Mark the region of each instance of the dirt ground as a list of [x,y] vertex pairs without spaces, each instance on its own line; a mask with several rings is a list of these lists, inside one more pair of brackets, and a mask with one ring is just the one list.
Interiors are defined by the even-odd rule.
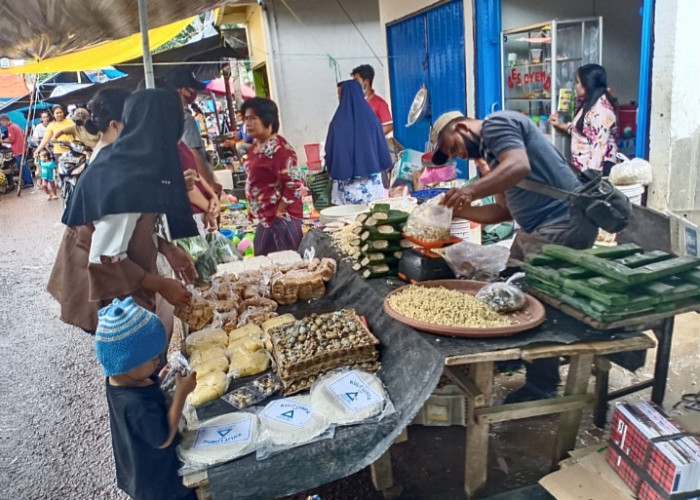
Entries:
[[[60,322],[58,304],[44,291],[64,226],[60,224],[60,201],[48,201],[41,190],[25,190],[19,198],[12,194],[0,195],[0,296],[3,302],[0,312],[0,345],[3,358],[0,368],[0,499],[83,499],[120,500],[128,498],[116,488],[102,375],[93,353],[92,338],[83,332]],[[394,472],[401,499],[463,499],[464,431],[462,427],[443,428],[410,426],[408,441],[393,447]],[[489,482],[479,498],[533,484],[550,470],[549,455],[554,442],[553,432],[555,416],[494,425],[491,432]],[[669,409],[685,392],[698,392],[700,346],[696,336],[700,330],[700,316],[688,313],[677,320],[666,405]],[[316,493],[324,500],[385,498],[372,489],[367,469],[353,476],[292,497],[297,500]],[[654,364],[651,351],[646,366],[634,375],[615,366],[611,372],[611,387],[617,388],[648,376]],[[588,445],[604,438],[604,433],[592,425],[590,412],[586,412],[577,445]],[[512,376],[500,375],[495,399],[501,399],[508,390],[522,383],[522,372]],[[632,400],[649,398],[648,390],[627,398]]]

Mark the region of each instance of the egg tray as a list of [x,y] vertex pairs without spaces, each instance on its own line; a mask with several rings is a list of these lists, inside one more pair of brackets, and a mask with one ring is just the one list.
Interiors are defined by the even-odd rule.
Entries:
[[[269,331],[273,347],[272,351],[276,361],[280,377],[287,379],[306,376],[340,366],[356,363],[377,361],[379,340],[371,333],[352,309],[345,310],[319,315],[313,314],[295,322],[274,328]],[[323,324],[335,322],[336,326],[333,330],[338,335],[333,338],[318,337],[318,333],[311,333],[311,326],[316,325],[318,330]],[[306,326],[306,331],[299,329]],[[322,325],[317,324],[320,319]],[[291,337],[295,340],[290,343]]]

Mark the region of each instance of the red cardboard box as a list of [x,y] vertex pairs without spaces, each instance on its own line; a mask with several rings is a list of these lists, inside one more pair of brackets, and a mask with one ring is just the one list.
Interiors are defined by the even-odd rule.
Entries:
[[684,431],[655,405],[647,401],[634,404],[618,403],[612,421],[607,460],[610,465],[641,500],[663,500],[700,498],[700,445],[697,439]]

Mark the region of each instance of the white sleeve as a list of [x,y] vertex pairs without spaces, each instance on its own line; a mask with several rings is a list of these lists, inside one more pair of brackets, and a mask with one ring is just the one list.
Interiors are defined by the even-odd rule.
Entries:
[[141,215],[140,213],[125,213],[119,214],[108,215],[94,222],[95,230],[92,236],[89,258],[89,263],[98,264],[102,263],[101,256],[105,256],[122,260],[126,257],[129,242],[134,232],[137,222]]

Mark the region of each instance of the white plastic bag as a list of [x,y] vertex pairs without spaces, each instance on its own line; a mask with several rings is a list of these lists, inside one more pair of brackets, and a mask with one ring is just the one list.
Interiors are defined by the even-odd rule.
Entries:
[[463,241],[457,244],[448,246],[445,251],[444,257],[449,266],[457,276],[472,279],[491,279],[497,276],[499,272],[505,269],[510,252],[508,248],[498,245],[491,245],[483,246],[466,241]]
[[260,434],[256,456],[257,460],[263,460],[280,452],[324,439],[329,439],[333,437],[335,428],[324,414],[317,411],[312,407],[309,395],[300,395],[292,397],[277,399],[266,405],[258,414],[260,425]]
[[629,185],[636,184],[649,185],[652,181],[652,172],[650,163],[642,158],[635,158],[631,159],[620,153],[616,155],[622,162],[617,164],[612,167],[609,177],[609,181],[614,185]]

